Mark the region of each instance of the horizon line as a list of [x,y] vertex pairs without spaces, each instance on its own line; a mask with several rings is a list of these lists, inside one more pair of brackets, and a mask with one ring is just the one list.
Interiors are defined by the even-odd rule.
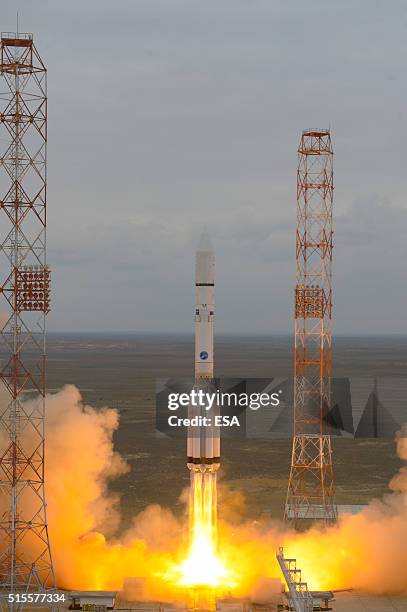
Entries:
[[[87,334],[110,335],[114,334],[119,335],[132,335],[177,336],[194,337],[194,332],[177,331],[173,332],[165,331],[152,331],[146,330],[144,331],[130,330],[57,330],[47,330],[47,335],[58,334]],[[223,331],[215,333],[215,336],[261,336],[265,337],[278,336],[294,336],[294,332],[290,332],[272,331],[268,332],[248,331]],[[407,337],[407,332],[403,333],[397,332],[376,332],[341,332],[333,333],[333,337]]]

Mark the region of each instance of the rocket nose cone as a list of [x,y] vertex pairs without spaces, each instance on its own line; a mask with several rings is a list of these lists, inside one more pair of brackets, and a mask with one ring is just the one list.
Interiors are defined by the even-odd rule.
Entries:
[[213,252],[213,248],[209,235],[205,230],[201,235],[200,238],[197,249],[197,252]]
[[201,236],[201,237],[196,254],[196,272],[195,276],[197,285],[202,285],[206,284],[210,285],[214,285],[214,273],[215,257],[212,245],[208,235],[205,231]]

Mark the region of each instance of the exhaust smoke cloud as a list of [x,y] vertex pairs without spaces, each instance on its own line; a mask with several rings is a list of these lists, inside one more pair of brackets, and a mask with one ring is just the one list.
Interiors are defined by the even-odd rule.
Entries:
[[[111,408],[95,409],[83,404],[79,391],[71,385],[47,397],[46,446],[46,485],[48,519],[57,583],[59,588],[121,590],[125,577],[141,577],[145,579],[144,598],[179,602],[186,594],[172,577],[184,559],[188,548],[188,516],[175,517],[170,510],[152,505],[134,518],[131,528],[118,538],[115,533],[120,521],[119,498],[108,490],[109,481],[126,472],[130,468],[113,447],[113,434],[118,426],[118,413]],[[279,589],[280,570],[274,556],[278,546],[283,546],[287,555],[296,558],[311,589],[336,589],[354,587],[375,594],[407,594],[407,468],[403,467],[390,483],[388,495],[382,500],[374,500],[359,515],[342,517],[336,526],[327,529],[313,528],[304,533],[294,533],[277,521],[266,524],[239,522],[233,494],[223,498],[231,500],[230,520],[219,520],[219,544],[223,559],[233,571],[234,581],[233,595],[264,599]],[[407,427],[397,438],[397,449],[401,458],[407,461]],[[6,500],[0,496],[0,513],[7,512]],[[0,440],[0,452],[5,443],[4,435]]]

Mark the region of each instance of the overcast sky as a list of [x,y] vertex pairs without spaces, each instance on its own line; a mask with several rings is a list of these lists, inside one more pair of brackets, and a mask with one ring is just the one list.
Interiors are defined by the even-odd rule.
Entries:
[[337,333],[406,332],[407,128],[407,3],[403,0],[111,0],[2,0],[0,10],[1,30],[15,30],[15,9],[19,6],[21,31],[34,32],[35,42],[48,67],[49,119],[48,259],[54,273],[50,330],[193,332],[194,250],[202,229],[208,230],[216,249],[216,325],[219,332],[291,333],[294,277],[296,151],[301,131],[308,127],[331,127],[335,154],[334,329]]

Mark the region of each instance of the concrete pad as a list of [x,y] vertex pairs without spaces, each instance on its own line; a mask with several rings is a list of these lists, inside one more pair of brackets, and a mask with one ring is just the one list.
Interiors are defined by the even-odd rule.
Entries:
[[333,610],[336,612],[407,612],[407,597],[381,597],[368,595],[357,591],[344,592],[334,593],[335,601],[333,604]]

